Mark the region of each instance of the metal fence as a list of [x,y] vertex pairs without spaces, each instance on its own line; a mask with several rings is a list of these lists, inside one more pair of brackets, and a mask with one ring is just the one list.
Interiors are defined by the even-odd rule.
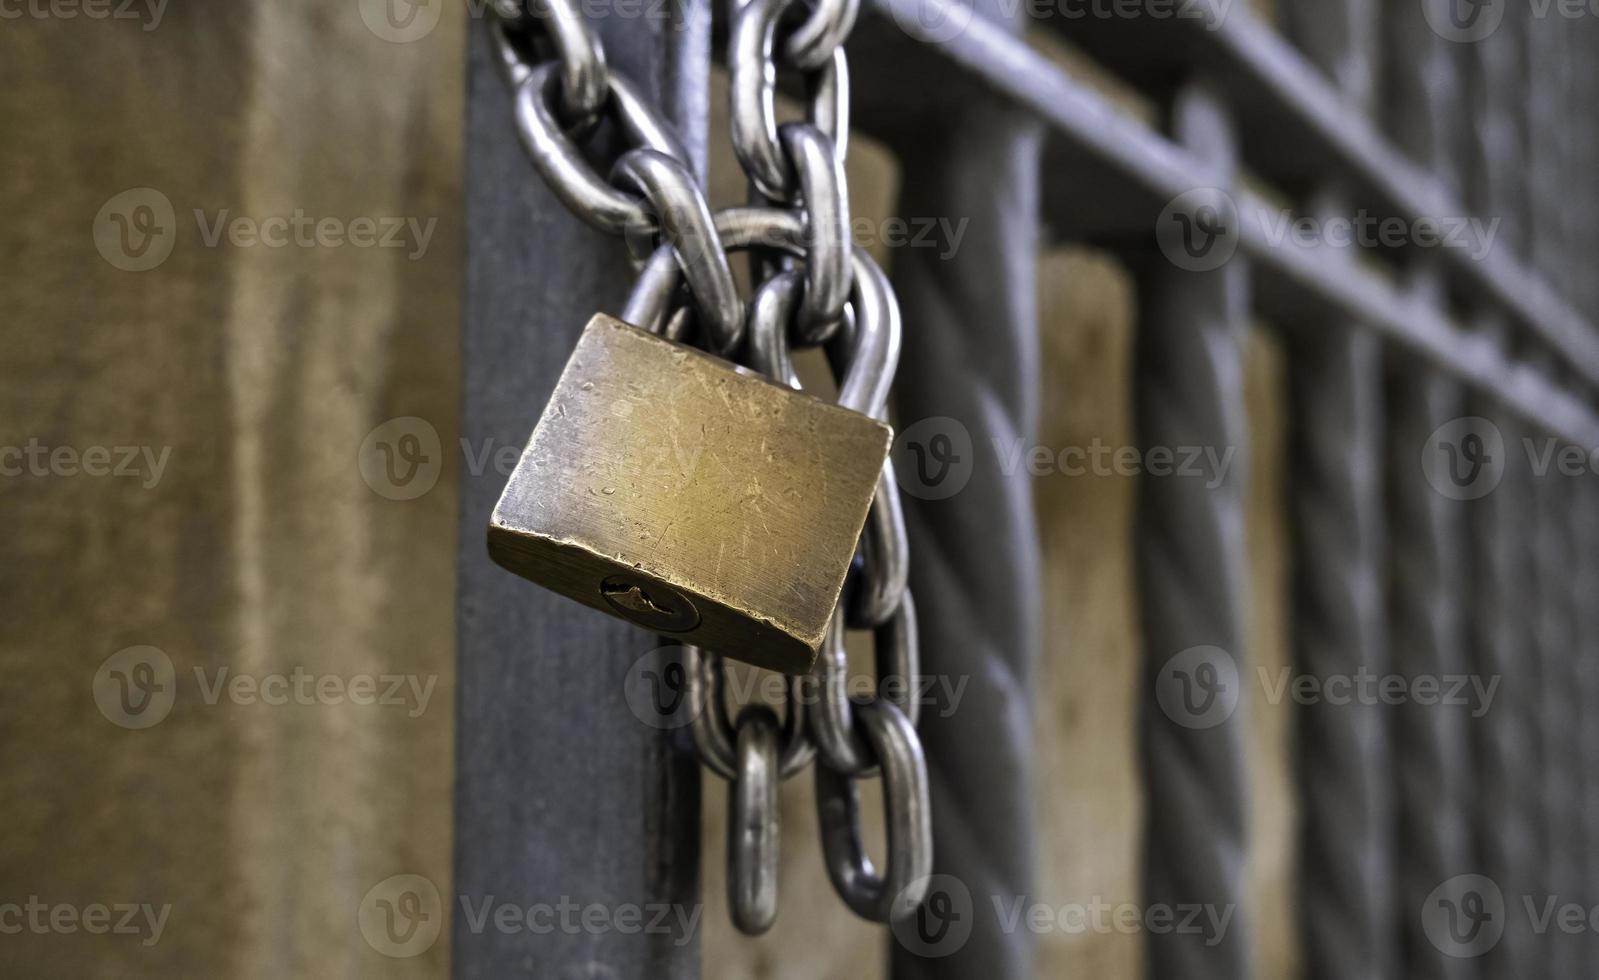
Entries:
[[[1034,3],[873,0],[851,44],[856,127],[883,141],[901,163],[904,213],[970,215],[977,239],[949,258],[905,250],[892,271],[908,328],[896,417],[961,419],[976,444],[1032,432],[1037,406],[1034,270],[1039,247],[1083,242],[1118,254],[1137,278],[1136,416],[1144,446],[1246,446],[1242,337],[1256,319],[1282,334],[1289,370],[1294,657],[1304,678],[1397,678],[1409,696],[1309,703],[1296,711],[1301,821],[1298,913],[1303,962],[1312,977],[1579,977],[1594,960],[1596,932],[1538,920],[1546,897],[1585,908],[1599,898],[1599,710],[1596,481],[1599,279],[1585,265],[1596,252],[1599,12],[1586,5],[1470,0],[1279,0],[1275,29],[1241,2]],[[463,500],[457,888],[472,895],[510,891],[529,878],[594,894],[692,903],[698,887],[698,770],[672,739],[612,710],[637,635],[554,597],[535,596],[482,559],[481,536],[497,488],[467,481]],[[1148,938],[1151,977],[1249,977],[1247,782],[1239,688],[1248,669],[1241,467],[1216,484],[1148,479],[1140,484],[1135,541],[1145,662],[1140,729],[1146,806],[1144,904],[1238,908],[1235,925],[1216,943],[1175,932]],[[979,469],[959,502],[909,501],[925,671],[980,678],[959,714],[922,719],[935,815],[935,869],[984,894],[1028,895],[1034,861],[1026,698],[1039,642],[1038,549],[1026,476]],[[486,43],[474,41],[468,149],[469,268],[465,437],[519,442],[545,402],[572,338],[593,310],[617,310],[632,278],[624,253],[576,224],[528,173]],[[709,9],[689,1],[668,25],[595,15],[592,26],[703,161],[714,31]],[[601,963],[617,977],[697,976],[697,949],[636,936],[472,935],[456,931],[458,976],[559,975],[574,963]],[[969,938],[948,955],[895,943],[895,977],[1030,977],[1029,939],[977,907]],[[1028,35],[1069,42],[1153,109],[1151,125],[1029,44]],[[1430,680],[1470,676],[1500,684],[1498,709],[1478,715],[1414,695]]]

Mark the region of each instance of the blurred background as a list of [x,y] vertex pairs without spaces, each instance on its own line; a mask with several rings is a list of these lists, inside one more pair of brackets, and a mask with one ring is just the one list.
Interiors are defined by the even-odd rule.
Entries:
[[[372,889],[395,875],[419,875],[450,896],[455,710],[455,561],[461,480],[504,481],[496,465],[460,466],[465,48],[482,8],[440,1],[435,27],[398,44],[357,0],[237,0],[228,4],[131,0],[103,16],[30,7],[0,22],[0,285],[0,440],[20,469],[0,479],[0,609],[0,740],[6,834],[0,837],[0,897],[73,923],[0,935],[5,973],[21,977],[447,977],[450,927],[415,955],[396,958],[376,948],[360,917]],[[1134,477],[1053,472],[1034,482],[1046,575],[1037,583],[1046,618],[1034,717],[1038,903],[1138,903],[1142,804],[1137,747],[1140,659],[1132,551]],[[1039,257],[1041,444],[1058,447],[1132,443],[1134,282],[1111,252],[1045,245]],[[819,854],[809,779],[784,785],[783,910],[778,929],[756,941],[735,934],[726,915],[723,881],[724,784],[705,775],[702,937],[707,978],[884,977],[883,932],[854,918],[831,893]],[[1252,663],[1270,671],[1289,664],[1286,362],[1281,340],[1262,325],[1247,340],[1249,641]],[[1294,704],[1249,684],[1250,836],[1247,869],[1256,977],[1296,976]],[[1049,930],[1039,935],[1039,976],[1141,976],[1139,933]],[[862,135],[851,150],[850,181],[857,216],[894,216],[900,179],[892,156]],[[1052,32],[1036,30],[1033,47],[1144,125],[1157,125],[1151,105]],[[377,471],[386,424],[421,419],[423,483],[397,495]],[[745,188],[728,151],[720,73],[712,84],[712,203],[741,201]],[[102,904],[129,928],[92,930],[82,911]],[[870,790],[868,840],[880,840],[880,806]],[[1269,28],[1281,17],[1270,0],[1251,7]],[[873,253],[891,267],[895,249],[877,241]]]

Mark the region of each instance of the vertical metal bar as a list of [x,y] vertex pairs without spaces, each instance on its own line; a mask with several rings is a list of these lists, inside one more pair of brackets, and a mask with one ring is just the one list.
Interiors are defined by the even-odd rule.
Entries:
[[[893,276],[907,327],[894,404],[905,439],[941,431],[953,421],[970,439],[965,462],[951,461],[970,481],[953,496],[922,480],[910,457],[899,457],[913,564],[910,575],[920,623],[923,673],[969,683],[958,713],[923,712],[918,726],[929,766],[936,874],[924,915],[944,915],[940,881],[959,881],[971,896],[969,939],[948,955],[924,956],[896,943],[892,967],[895,980],[1030,980],[1034,975],[1034,936],[1026,929],[1006,928],[999,905],[1033,893],[1034,868],[1032,712],[1033,679],[1041,640],[1041,562],[1030,475],[999,466],[992,447],[1036,443],[1038,403],[1036,282],[1041,132],[1038,122],[984,90],[957,91],[930,77],[921,91],[943,93],[934,115],[907,125],[902,105],[885,108],[898,119],[880,118],[902,165],[901,214],[969,221],[959,249],[901,248],[893,257]],[[995,5],[978,4],[980,16],[997,17]]]
[[[1536,776],[1525,704],[1528,685],[1523,673],[1527,661],[1526,608],[1529,596],[1525,560],[1526,482],[1520,469],[1507,468],[1497,488],[1472,504],[1469,543],[1472,582],[1470,628],[1471,672],[1485,683],[1498,683],[1498,694],[1492,708],[1471,724],[1477,787],[1471,811],[1478,871],[1511,898],[1528,888],[1537,845],[1531,822],[1536,811]],[[1485,952],[1479,961],[1482,978],[1535,976],[1531,969],[1537,955],[1529,932],[1512,919],[1499,943]],[[1508,452],[1519,443],[1521,429],[1500,404],[1480,397],[1474,401],[1474,415],[1492,421]]]
[[[650,636],[530,585],[488,562],[484,529],[505,477],[491,468],[463,471],[458,594],[459,682],[455,843],[454,975],[465,978],[540,977],[555,980],[658,980],[699,976],[698,934],[677,929],[503,929],[481,912],[503,906],[567,908],[678,905],[686,914],[698,906],[699,769],[691,754],[674,751],[669,735],[640,723],[625,705],[623,684],[633,663],[657,644]],[[524,444],[582,327],[596,310],[618,310],[632,277],[625,250],[568,214],[532,171],[514,134],[511,98],[493,68],[481,24],[474,24],[470,61],[467,161],[468,252],[463,433],[468,459]],[[703,161],[710,16],[697,0],[667,6],[610,4],[594,19],[613,69],[626,74],[662,107],[690,149]]]
[[[1290,336],[1290,460],[1294,550],[1293,637],[1298,673],[1321,679],[1324,691],[1330,678],[1387,675],[1389,662],[1384,595],[1383,439],[1382,347],[1378,338],[1354,323],[1315,324]],[[1396,966],[1392,873],[1393,779],[1386,712],[1376,703],[1322,701],[1297,707],[1300,833],[1299,919],[1307,978],[1387,978]],[[1287,6],[1289,33],[1336,82],[1352,104],[1369,109],[1375,82],[1377,9],[1371,0],[1296,0]],[[1348,206],[1335,187],[1327,187],[1315,205],[1321,219],[1342,215]]]
[[[1454,380],[1407,360],[1397,360],[1389,385],[1391,556],[1391,641],[1395,671],[1414,693],[1422,683],[1447,691],[1448,678],[1465,674],[1462,620],[1464,514],[1459,504],[1431,486],[1420,462],[1433,434],[1463,415],[1463,392]],[[1424,926],[1433,894],[1449,880],[1473,870],[1470,854],[1469,793],[1469,738],[1464,707],[1411,695],[1395,711],[1395,755],[1398,765],[1399,812],[1398,869],[1403,968],[1399,975],[1411,978],[1456,978],[1468,975],[1469,963],[1437,945]]]
[[[1572,652],[1578,663],[1578,693],[1583,709],[1575,732],[1581,741],[1581,758],[1584,776],[1581,792],[1582,815],[1578,822],[1585,848],[1580,866],[1584,884],[1580,899],[1590,909],[1599,894],[1599,603],[1594,600],[1599,594],[1599,481],[1589,472],[1574,483],[1572,542],[1577,565],[1571,582],[1570,599],[1575,635]],[[1590,931],[1582,944],[1589,965],[1599,961],[1599,931]]]
[[[1294,539],[1293,640],[1298,673],[1320,679],[1324,691],[1333,678],[1382,677],[1390,672],[1383,601],[1384,571],[1382,355],[1378,337],[1341,324],[1298,337],[1290,351],[1292,504]],[[1357,700],[1341,703],[1316,702],[1297,707],[1300,832],[1300,919],[1306,975],[1313,978],[1385,977],[1394,969],[1392,845],[1393,769],[1386,714],[1381,705]]]
[[[1213,480],[1144,477],[1139,485],[1134,536],[1145,649],[1140,724],[1145,796],[1143,897],[1147,907],[1204,905],[1234,913],[1234,924],[1219,941],[1175,932],[1147,937],[1148,975],[1156,980],[1242,980],[1250,975],[1250,936],[1244,899],[1247,812],[1241,681],[1247,662],[1244,647],[1245,560],[1244,461],[1247,440],[1242,351],[1248,315],[1248,268],[1236,255],[1213,271],[1190,271],[1154,254],[1138,271],[1139,326],[1135,349],[1136,425],[1143,449],[1201,447],[1235,454],[1236,465]],[[1209,179],[1230,187],[1236,174],[1236,141],[1227,110],[1213,86],[1195,80],[1179,91],[1171,111],[1175,139],[1213,166]]]
[[[1466,671],[1462,625],[1464,511],[1457,501],[1430,485],[1423,456],[1435,434],[1464,415],[1464,392],[1455,380],[1407,359],[1393,363],[1390,378],[1392,581],[1390,616],[1394,668],[1414,692],[1419,678],[1438,685]],[[1430,937],[1424,925],[1436,891],[1448,881],[1472,871],[1470,825],[1466,816],[1470,778],[1469,731],[1461,707],[1406,697],[1395,713],[1395,753],[1399,770],[1399,816],[1398,865],[1404,975],[1423,978],[1463,977],[1469,966]],[[1386,122],[1398,146],[1451,190],[1459,180],[1453,163],[1459,126],[1458,81],[1451,49],[1432,29],[1422,3],[1388,7],[1390,47]],[[1447,306],[1448,296],[1435,263],[1418,261],[1408,272],[1410,287],[1418,301],[1435,308]],[[1451,0],[1423,0],[1445,16]]]
[[[1577,900],[1590,909],[1599,903],[1599,602],[1594,601],[1599,592],[1599,488],[1591,471],[1574,480],[1571,545],[1576,566],[1571,581],[1570,603],[1573,634],[1571,654],[1574,658],[1579,717],[1573,733],[1578,740],[1577,757],[1581,778],[1576,790],[1579,813],[1574,823],[1582,847],[1576,863],[1583,883]],[[1576,280],[1575,303],[1591,319],[1599,309],[1599,276],[1592,275],[1591,259],[1599,250],[1599,189],[1591,178],[1599,164],[1599,129],[1591,110],[1599,96],[1599,18],[1582,19],[1574,61],[1577,69],[1574,124],[1577,156],[1570,175],[1584,175],[1568,185],[1577,190],[1578,235],[1571,262]],[[1587,964],[1599,963],[1599,930],[1589,930],[1578,947]]]
[[[1536,510],[1535,538],[1538,605],[1534,610],[1537,642],[1543,664],[1542,713],[1547,732],[1544,773],[1544,823],[1548,841],[1547,858],[1539,876],[1541,886],[1530,895],[1534,903],[1523,910],[1542,909],[1548,899],[1560,904],[1576,901],[1582,878],[1576,873],[1581,853],[1576,833],[1582,824],[1577,802],[1573,731],[1579,723],[1572,697],[1576,681],[1575,664],[1571,654],[1568,587],[1571,571],[1568,538],[1570,533],[1569,494],[1565,479],[1554,470],[1534,475]],[[1585,973],[1581,947],[1559,927],[1558,920],[1551,920],[1541,938],[1550,980],[1576,980]]]
[[[1537,720],[1525,710],[1527,639],[1524,631],[1527,582],[1523,557],[1525,488],[1520,469],[1509,468],[1493,491],[1472,503],[1469,552],[1471,610],[1469,647],[1472,673],[1486,683],[1497,681],[1499,693],[1493,707],[1471,723],[1476,786],[1471,813],[1478,872],[1511,897],[1526,887],[1537,844],[1531,823],[1537,807],[1529,783],[1532,770],[1530,725]],[[1527,98],[1520,65],[1522,54],[1513,16],[1507,15],[1507,24],[1489,37],[1461,47],[1466,59],[1468,147],[1467,199],[1474,214],[1499,222],[1499,247],[1520,251],[1524,242],[1524,158],[1516,122]],[[1535,976],[1535,951],[1529,931],[1512,921],[1499,942],[1478,960],[1482,977]],[[1501,403],[1478,395],[1472,401],[1472,414],[1495,423],[1507,452],[1519,445],[1521,428]],[[1503,342],[1509,331],[1506,322],[1495,312],[1477,317],[1480,331],[1488,341]]]
[[[1583,849],[1579,832],[1582,818],[1578,796],[1580,745],[1574,738],[1580,707],[1574,696],[1578,677],[1567,592],[1573,558],[1570,548],[1570,480],[1556,466],[1533,473],[1537,483],[1537,578],[1539,585],[1538,641],[1543,665],[1543,714],[1546,736],[1545,773],[1545,822],[1548,846],[1544,886],[1535,898],[1563,904],[1577,901],[1584,882],[1578,871]],[[1543,94],[1533,100],[1542,106],[1532,115],[1535,167],[1534,196],[1539,203],[1540,221],[1533,226],[1540,269],[1564,298],[1574,299],[1585,269],[1575,267],[1572,251],[1576,238],[1573,218],[1578,209],[1567,188],[1573,173],[1577,108],[1571,99],[1575,72],[1573,44],[1579,32],[1574,23],[1546,18],[1534,26]],[[1575,980],[1587,973],[1583,946],[1553,921],[1545,934],[1550,980]],[[1526,452],[1515,457],[1533,466],[1540,457]],[[1558,446],[1551,437],[1537,451]],[[1564,374],[1550,367],[1549,376],[1558,379]],[[1553,357],[1540,357],[1549,366]]]
[[[1531,471],[1527,523],[1533,603],[1528,609],[1532,631],[1528,700],[1537,743],[1538,803],[1533,829],[1540,842],[1529,887],[1516,897],[1538,905],[1550,897],[1559,900],[1571,861],[1568,818],[1570,783],[1569,760],[1564,741],[1571,724],[1564,687],[1567,650],[1563,604],[1556,599],[1564,590],[1563,532],[1559,527],[1560,490],[1556,473]],[[1541,16],[1530,8],[1516,11],[1522,33],[1527,97],[1521,134],[1528,164],[1524,176],[1529,185],[1527,232],[1531,265],[1548,286],[1558,291],[1566,287],[1563,223],[1568,201],[1564,188],[1562,145],[1568,124],[1563,110],[1565,36],[1568,28],[1561,17]],[[1539,975],[1564,980],[1581,965],[1570,961],[1574,944],[1552,923],[1534,936]],[[1515,446],[1513,461],[1530,467],[1534,459]],[[1533,362],[1549,372],[1552,358],[1540,352]],[[1528,435],[1541,440],[1543,434],[1529,428]],[[1538,929],[1533,921],[1522,928]]]

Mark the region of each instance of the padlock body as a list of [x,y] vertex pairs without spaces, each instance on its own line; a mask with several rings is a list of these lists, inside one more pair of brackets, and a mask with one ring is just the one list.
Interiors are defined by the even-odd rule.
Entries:
[[562,594],[655,631],[770,669],[794,674],[809,670],[835,607],[886,457],[892,430],[878,421],[779,385],[699,351],[661,338],[600,314],[585,329],[492,516],[488,537],[490,556],[505,568]]

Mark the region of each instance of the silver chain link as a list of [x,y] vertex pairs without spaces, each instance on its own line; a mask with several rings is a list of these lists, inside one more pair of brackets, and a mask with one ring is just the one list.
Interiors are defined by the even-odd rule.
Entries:
[[[849,75],[843,44],[854,24],[859,0],[813,0],[803,18],[787,16],[800,0],[747,0],[733,10],[728,53],[733,148],[762,205],[713,212],[673,131],[627,79],[608,68],[602,46],[572,0],[495,0],[489,27],[497,64],[515,95],[517,132],[536,170],[568,209],[598,230],[626,238],[645,259],[621,318],[674,340],[690,340],[798,389],[791,349],[824,346],[836,376],[839,405],[882,420],[899,358],[902,324],[891,285],[874,260],[850,239],[850,212],[844,166],[849,124]],[[778,785],[816,761],[817,806],[828,873],[846,906],[872,921],[898,921],[920,907],[933,866],[926,764],[916,732],[918,651],[914,605],[907,587],[908,548],[901,504],[891,466],[885,464],[849,580],[813,674],[788,679],[783,718],[766,705],[750,704],[730,718],[722,657],[692,646],[682,648],[693,741],[703,765],[729,782],[728,894],[734,924],[749,935],[765,933],[776,919],[778,888]],[[861,844],[856,780],[876,775],[883,780],[888,841],[886,869],[877,872]],[[872,695],[851,697],[845,641],[848,628],[872,631],[878,683]],[[778,68],[798,73],[807,93],[805,122],[778,124],[775,105]],[[630,143],[602,176],[581,145],[605,118]],[[736,288],[728,253],[756,249],[763,275],[747,305]]]

